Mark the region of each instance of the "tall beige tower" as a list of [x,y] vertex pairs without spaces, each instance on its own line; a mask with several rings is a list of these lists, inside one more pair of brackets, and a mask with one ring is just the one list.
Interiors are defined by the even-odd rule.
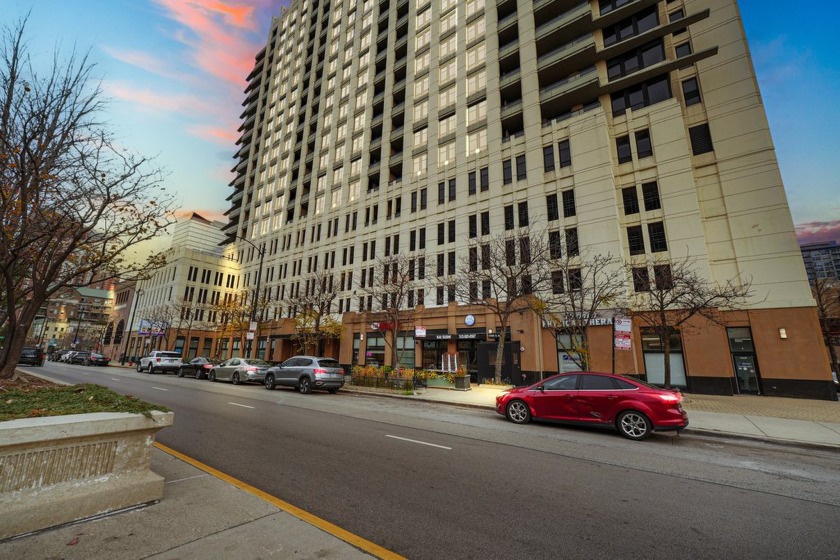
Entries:
[[[726,326],[683,329],[671,359],[676,383],[694,392],[771,394],[836,398],[739,12],[735,0],[379,0],[294,1],[273,21],[267,44],[248,79],[226,232],[244,261],[243,284],[253,291],[260,276],[262,294],[281,308],[264,316],[260,331],[275,359],[287,356],[290,312],[280,303],[299,291],[302,278],[313,270],[329,270],[342,289],[333,312],[343,317],[346,331],[337,354],[346,366],[379,357],[379,342],[363,318],[371,303],[357,295],[358,281],[381,254],[424,252],[431,259],[463,255],[471,239],[535,223],[588,251],[618,255],[636,267],[692,256],[705,277],[720,282],[737,277],[751,279],[754,296],[740,311],[728,314]],[[411,298],[431,336],[402,333],[400,345],[417,366],[439,363],[442,356],[457,354],[479,378],[484,356],[494,344],[494,320],[448,293],[451,269],[446,268],[439,289],[426,289]],[[522,380],[563,370],[567,361],[538,322],[524,319],[508,334]],[[642,374],[655,383],[662,375],[662,349],[636,324],[631,352],[618,353],[616,371]],[[593,327],[595,369],[612,368],[610,327]]]

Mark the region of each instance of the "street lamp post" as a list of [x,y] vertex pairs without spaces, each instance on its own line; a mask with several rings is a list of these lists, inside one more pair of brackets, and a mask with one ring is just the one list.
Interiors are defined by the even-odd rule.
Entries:
[[[259,266],[257,277],[256,289],[252,298],[252,302],[250,318],[250,322],[255,322],[257,318],[257,304],[261,287],[261,280],[265,251],[265,249],[259,247],[249,240],[238,235],[237,238],[249,244],[256,250],[260,257]],[[251,356],[253,345],[253,338],[248,340],[246,354],[249,358]]]
[[77,311],[77,319],[78,317],[76,328],[74,334],[74,340],[72,345],[75,350],[80,342],[79,334],[81,323],[82,318],[81,314],[82,304],[80,301]]
[[125,329],[124,327],[124,335],[126,339],[123,352],[120,361],[121,365],[124,365],[126,361],[126,357],[128,349],[130,336],[133,327],[133,323],[140,297],[144,294],[142,289],[137,289],[134,293],[134,303],[133,305],[129,323]]

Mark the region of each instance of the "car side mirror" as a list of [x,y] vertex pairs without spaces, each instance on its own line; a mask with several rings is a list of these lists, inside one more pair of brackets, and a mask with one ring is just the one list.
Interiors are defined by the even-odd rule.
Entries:
[[538,385],[537,388],[540,392],[544,392],[545,390],[544,386],[542,385]]

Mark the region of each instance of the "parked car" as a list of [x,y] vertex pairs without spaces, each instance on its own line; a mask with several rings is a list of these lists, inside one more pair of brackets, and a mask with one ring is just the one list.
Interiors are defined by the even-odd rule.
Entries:
[[581,425],[591,425],[616,429],[622,436],[635,440],[641,440],[650,436],[653,431],[680,430],[688,426],[688,416],[681,406],[682,396],[678,391],[661,389],[638,380],[618,375],[586,372],[555,375],[531,386],[514,388],[499,395],[496,400],[496,411],[514,423],[523,424],[532,420],[538,420]]
[[335,394],[345,383],[344,371],[336,360],[332,358],[308,356],[293,356],[277,366],[271,367],[266,374],[264,384],[266,389],[271,390],[278,386],[285,386],[297,388],[300,393],[306,394],[315,389],[325,390]]
[[62,361],[63,356],[64,356],[72,351],[68,349],[63,349],[59,350],[55,350],[47,356],[50,361]]
[[71,358],[76,354],[76,351],[70,350],[60,356],[58,361],[66,363],[70,363]]
[[262,360],[236,357],[228,360],[212,368],[209,373],[209,379],[212,381],[229,381],[235,385],[245,382],[258,382],[262,383],[270,364]]
[[22,350],[17,362],[20,365],[42,366],[46,357],[44,353],[39,347],[24,347]]
[[88,357],[85,361],[85,365],[92,366],[107,366],[110,362],[110,358],[101,354],[95,353],[90,353]]
[[181,352],[155,350],[157,351],[151,351],[149,355],[142,357],[136,368],[137,372],[145,371],[150,374],[157,372],[169,372],[176,373],[182,365]]
[[181,366],[178,370],[178,376],[183,377],[186,375],[191,375],[198,379],[208,378],[211,370],[222,362],[220,360],[212,359],[205,357],[196,357],[189,362]]
[[86,362],[90,356],[90,352],[84,351],[78,351],[73,353],[71,357],[68,359],[68,363],[73,364],[86,365]]

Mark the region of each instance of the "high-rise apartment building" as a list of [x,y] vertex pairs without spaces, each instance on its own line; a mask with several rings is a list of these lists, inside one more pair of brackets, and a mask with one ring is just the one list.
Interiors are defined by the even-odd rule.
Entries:
[[[249,75],[226,233],[243,259],[243,285],[278,305],[273,314],[263,314],[259,334],[272,360],[288,357],[291,309],[282,305],[313,270],[328,270],[342,286],[333,312],[342,315],[345,330],[335,354],[345,366],[372,359],[386,364],[382,334],[372,330],[364,314],[371,305],[357,294],[360,281],[384,253],[421,254],[448,264],[465,254],[470,239],[536,224],[566,240],[566,249],[616,255],[637,268],[690,256],[706,278],[722,282],[734,278],[751,279],[754,295],[741,311],[727,313],[727,325],[686,328],[680,333],[671,357],[673,381],[693,391],[729,394],[739,392],[836,398],[738,8],[734,0],[296,0],[272,22],[267,44]],[[444,288],[451,282],[452,265],[438,268],[442,286],[414,293],[415,324],[426,328],[401,334],[402,361],[421,367],[441,367],[452,354],[482,378],[498,340],[508,340],[507,371],[513,382],[563,370],[567,360],[534,317],[516,317],[509,333],[499,334],[493,316],[456,298]],[[655,338],[634,324],[631,352],[617,351],[615,371],[644,374],[654,382],[661,374],[663,358]],[[612,340],[610,327],[592,327],[593,369],[611,370]]]

